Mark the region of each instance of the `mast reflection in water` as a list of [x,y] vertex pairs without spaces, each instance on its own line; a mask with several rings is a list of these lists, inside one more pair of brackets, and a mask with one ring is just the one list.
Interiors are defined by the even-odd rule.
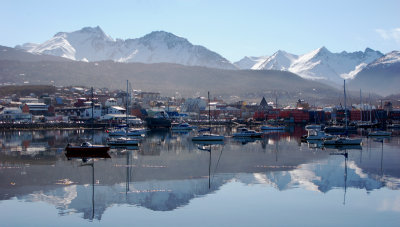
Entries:
[[[300,142],[301,128],[289,132],[278,132],[267,134],[261,139],[244,141],[228,138],[221,144],[196,144],[191,141],[192,134],[163,132],[151,133],[142,142],[140,147],[111,149],[108,157],[71,158],[65,156],[64,148],[67,143],[73,141],[77,143],[91,137],[95,144],[105,144],[107,135],[101,131],[89,132],[72,130],[1,132],[0,171],[0,185],[2,224],[6,226],[25,225],[49,225],[59,218],[66,224],[83,224],[88,221],[95,221],[103,225],[128,224],[135,220],[135,224],[150,225],[231,225],[326,225],[328,220],[332,220],[332,224],[372,225],[378,223],[387,226],[396,225],[400,219],[400,169],[399,136],[394,133],[392,137],[377,141],[364,137],[362,147],[352,148],[319,147]],[[282,220],[280,210],[290,217]],[[219,132],[231,133],[230,129],[221,128]]]

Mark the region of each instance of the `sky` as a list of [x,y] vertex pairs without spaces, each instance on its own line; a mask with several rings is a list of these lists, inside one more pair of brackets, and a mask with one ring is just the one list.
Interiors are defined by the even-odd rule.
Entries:
[[193,44],[203,46],[220,54],[232,62],[238,61],[245,56],[262,56],[271,55],[279,49],[295,54],[304,54],[320,47],[324,46],[332,52],[350,52],[364,50],[368,47],[386,53],[395,50],[400,50],[400,0],[337,0],[333,1],[313,0],[263,0],[129,0],[125,1],[81,0],[56,1],[52,0],[0,0],[0,45],[12,47],[28,42],[41,43],[49,39],[59,32],[71,32],[86,27],[100,26],[105,33],[115,39],[139,38],[153,31],[166,31],[187,39]]

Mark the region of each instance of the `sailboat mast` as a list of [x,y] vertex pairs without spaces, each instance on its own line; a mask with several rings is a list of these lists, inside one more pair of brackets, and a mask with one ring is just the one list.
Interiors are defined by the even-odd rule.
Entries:
[[91,105],[92,117],[91,122],[92,120],[91,124],[92,122],[92,128],[93,130],[94,116],[94,100],[93,102],[94,96],[93,91],[93,87],[91,87]]
[[370,115],[369,113],[370,117],[369,115],[369,121],[372,122],[372,108],[371,101],[370,92],[369,95],[369,109]]
[[347,132],[347,111],[346,98],[346,94],[345,79],[344,81],[344,104],[345,118],[345,126]]
[[360,114],[361,112],[360,117],[360,121],[364,120],[363,119],[362,104],[362,97],[361,88],[360,90]]
[[126,125],[128,131],[128,81],[127,79],[127,83],[126,98]]
[[209,114],[208,113],[209,117],[209,122],[210,136],[211,134],[211,118],[210,103],[210,99],[209,90],[208,92],[208,100]]

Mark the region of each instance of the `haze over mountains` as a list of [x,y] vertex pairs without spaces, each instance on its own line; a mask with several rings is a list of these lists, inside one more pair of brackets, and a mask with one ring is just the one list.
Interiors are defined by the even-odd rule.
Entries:
[[[47,41],[41,44],[27,43],[13,48],[1,47],[0,60],[14,60],[24,62],[36,61],[71,62],[71,67],[77,67],[84,70],[80,71],[84,76],[71,80],[76,75],[69,75],[72,69],[68,69],[64,72],[59,72],[63,77],[52,75],[52,81],[63,81],[62,85],[68,82],[81,83],[84,79],[83,86],[92,81],[88,77],[93,73],[84,73],[85,69],[91,71],[92,64],[80,64],[85,62],[114,61],[105,63],[114,69],[121,67],[114,62],[129,63],[144,63],[148,64],[161,63],[164,72],[158,71],[157,80],[170,80],[172,75],[162,79],[162,75],[168,75],[175,72],[176,68],[186,68],[184,81],[197,81],[205,78],[209,78],[218,84],[212,84],[208,87],[199,87],[205,84],[193,84],[187,87],[194,87],[198,90],[215,88],[219,87],[226,94],[226,85],[239,87],[239,91],[248,89],[247,93],[264,93],[274,90],[283,90],[290,93],[294,91],[294,87],[288,77],[282,76],[280,80],[282,87],[273,87],[269,77],[263,78],[257,82],[263,84],[265,88],[258,84],[252,87],[246,79],[252,80],[250,75],[290,75],[283,72],[294,73],[305,79],[323,82],[340,90],[344,77],[351,82],[349,88],[375,92],[384,95],[400,93],[400,89],[395,84],[399,77],[398,63],[400,58],[396,51],[385,55],[378,51],[368,48],[364,51],[333,53],[323,47],[302,55],[296,55],[280,50],[271,56],[247,57],[233,64],[220,55],[204,47],[191,44],[188,40],[167,32],[157,31],[136,39],[114,39],[104,33],[100,27],[88,27],[72,32],[60,32]],[[50,75],[50,68],[41,67],[34,80],[25,76],[22,82],[37,83],[44,80],[43,75]],[[9,74],[19,70],[10,68],[7,72],[3,67],[1,83],[16,83],[21,82],[22,78],[14,78]],[[140,65],[143,74],[150,74],[154,76],[154,70],[149,67]],[[19,63],[23,70],[17,74],[29,75],[27,64]],[[227,81],[228,77],[219,75],[226,75],[231,74],[240,79],[236,81]],[[113,76],[113,80],[119,80],[123,78],[115,72],[110,72],[109,76]],[[181,81],[176,81],[177,84],[169,83],[169,90],[180,85]],[[376,82],[387,81],[380,86],[376,86]],[[184,65],[182,66],[172,65],[167,67],[164,63]],[[310,81],[309,90],[315,85]],[[51,69],[53,73],[61,70]],[[134,70],[123,74],[138,72]],[[393,59],[390,61],[385,61],[381,59]],[[186,66],[202,66],[192,68]],[[1,64],[7,68],[8,64]],[[157,89],[164,90],[157,85]]]

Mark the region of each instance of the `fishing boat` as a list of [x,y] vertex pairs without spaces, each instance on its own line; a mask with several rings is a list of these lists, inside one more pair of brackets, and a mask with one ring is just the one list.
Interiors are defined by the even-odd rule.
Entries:
[[259,132],[257,132],[254,130],[250,130],[246,128],[238,128],[237,133],[235,133],[234,132],[233,137],[260,137],[264,134],[263,133]]
[[211,134],[211,123],[210,114],[211,116],[210,103],[209,91],[208,93],[208,97],[209,115],[208,113],[209,120],[208,118],[209,124],[209,128],[208,130],[210,133],[204,133],[197,136],[194,136],[192,139],[192,141],[223,141],[225,137],[222,135]]

